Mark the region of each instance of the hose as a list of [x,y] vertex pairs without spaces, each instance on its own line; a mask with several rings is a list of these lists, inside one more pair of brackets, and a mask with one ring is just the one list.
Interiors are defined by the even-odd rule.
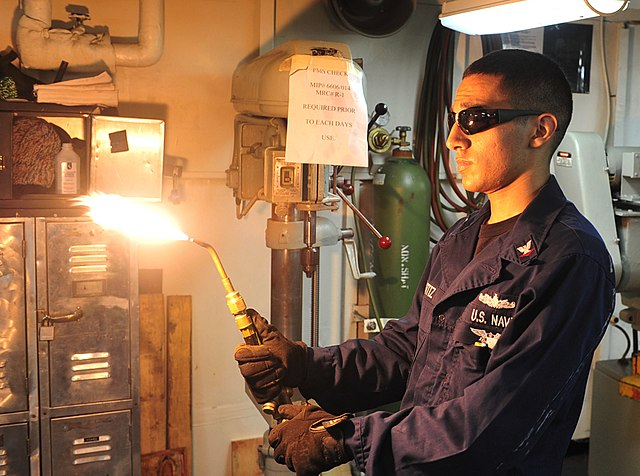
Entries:
[[[452,84],[455,46],[455,32],[437,23],[431,37],[425,63],[423,82],[421,87],[416,120],[414,154],[418,162],[425,168],[431,182],[431,207],[433,220],[443,232],[450,226],[445,219],[445,211],[459,213],[470,213],[479,208],[484,199],[483,194],[471,194],[461,190],[451,169],[449,151],[446,146],[446,135],[447,127],[445,119],[452,100]],[[443,187],[439,176],[441,164],[453,196]]]

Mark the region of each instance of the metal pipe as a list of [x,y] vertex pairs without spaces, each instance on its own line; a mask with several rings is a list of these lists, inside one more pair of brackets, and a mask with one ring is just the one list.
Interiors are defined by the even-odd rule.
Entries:
[[[271,254],[271,305],[270,309],[271,323],[276,327],[288,338],[294,340],[302,340],[302,278],[301,257],[302,249],[272,249]],[[277,221],[299,221],[299,213],[292,204],[285,209],[278,205],[273,205],[272,220]]]
[[307,277],[312,279],[311,292],[311,331],[310,342],[311,346],[318,346],[319,324],[319,258],[320,248],[314,246],[316,241],[316,211],[306,211],[304,217],[304,240],[306,247],[303,251],[302,262],[303,271]]
[[213,246],[205,242],[198,240],[194,238],[189,238],[189,242],[190,241],[206,249],[213,261],[215,265],[224,287],[227,293],[232,293],[236,292],[230,280],[216,251]]
[[271,250],[271,323],[276,327],[287,337],[292,340],[302,340],[302,273],[300,265],[301,250]]
[[159,61],[163,53],[164,47],[164,27],[165,23],[164,12],[164,0],[139,0],[138,31],[137,42],[132,42],[125,39],[120,40],[117,38],[112,38],[116,65],[120,66],[137,67],[144,67],[152,65]]
[[19,17],[16,32],[16,47],[23,66],[29,69],[56,70],[63,59],[69,63],[69,71],[80,72],[91,72],[108,70],[113,73],[116,65],[138,67],[149,66],[156,63],[162,55],[164,46],[164,0],[139,0],[139,20],[137,41],[133,42],[128,38],[111,38],[108,32],[92,33],[80,33],[62,28],[52,28],[52,0],[23,0],[23,14]]
[[[311,336],[310,343],[312,347],[318,346],[319,334],[319,285],[320,281],[319,274],[319,264],[315,268],[311,277],[312,281],[311,290]],[[319,248],[318,250],[318,256],[319,254]]]
[[225,298],[230,312],[234,315],[236,324],[242,335],[245,343],[252,345],[257,345],[261,343],[259,334],[251,318],[247,315],[246,311],[247,307],[242,296],[235,289],[223,266],[219,256],[213,246],[207,243],[193,238],[189,238],[190,241],[206,249],[214,263],[221,279],[224,288],[226,292]]

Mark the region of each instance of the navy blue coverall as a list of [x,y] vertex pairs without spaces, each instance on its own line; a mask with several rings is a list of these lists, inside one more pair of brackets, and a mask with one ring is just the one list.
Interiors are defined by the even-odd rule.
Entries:
[[492,474],[543,476],[560,474],[563,459],[579,416],[592,357],[613,311],[615,296],[613,267],[604,243],[592,225],[567,201],[553,176],[517,220],[512,230],[497,238],[474,257],[475,245],[480,226],[490,216],[489,204],[453,225],[435,246],[407,316],[389,323],[374,339],[355,339],[336,346],[309,349],[307,379],[300,389],[304,397],[313,398],[325,409],[336,414],[374,408],[386,403],[401,401],[399,412],[376,411],[345,422],[345,446],[354,456],[357,467],[368,475],[417,475],[460,476]]

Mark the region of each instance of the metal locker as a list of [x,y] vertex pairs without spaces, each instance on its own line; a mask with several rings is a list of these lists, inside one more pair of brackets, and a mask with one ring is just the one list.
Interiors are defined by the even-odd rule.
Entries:
[[17,424],[0,425],[0,476],[19,475],[29,475],[29,470],[30,462],[28,450],[28,423],[19,423]]
[[39,475],[39,469],[38,380],[35,329],[35,283],[33,272],[35,265],[33,255],[28,253],[26,243],[34,241],[33,224],[28,219],[17,218],[13,219],[0,219],[0,475]]
[[42,318],[54,327],[54,336],[48,343],[47,355],[50,407],[57,407],[125,399],[131,398],[130,365],[131,361],[129,255],[128,241],[121,235],[112,231],[106,231],[94,223],[87,221],[47,222],[38,239],[46,253],[46,284],[47,296],[45,313]]
[[25,261],[23,256],[25,235],[23,223],[0,223],[0,414],[28,410],[27,365],[26,312],[25,292],[26,288]]
[[[114,475],[140,476],[138,280],[135,249],[123,235],[102,229],[85,216],[86,208],[78,205],[77,196],[55,193],[56,187],[43,178],[50,170],[48,158],[58,138],[70,139],[81,158],[79,195],[94,192],[113,193],[109,178],[134,166],[140,168],[152,159],[160,165],[152,174],[141,178],[154,194],[145,193],[143,197],[158,199],[162,181],[162,150],[164,123],[156,120],[104,117],[100,107],[23,103],[7,103],[0,107],[0,476],[7,474],[23,476]],[[155,155],[142,146],[147,158],[139,162],[135,147],[126,154],[131,160],[114,159],[116,164],[101,172],[96,167],[98,140],[106,127],[129,133],[129,147],[143,125],[145,138],[152,129]],[[25,181],[14,165],[28,163],[30,176]],[[27,136],[21,135],[29,124],[42,125]],[[32,147],[20,148],[18,144],[28,143]],[[130,189],[117,190],[127,195]],[[112,175],[97,177],[105,171]]]
[[0,218],[0,475],[40,476],[109,475],[138,476],[140,472],[138,285],[136,255],[128,240],[118,233],[106,231],[86,218],[36,217]]
[[50,218],[35,218],[35,242],[39,345],[38,354],[40,397],[40,454],[42,474],[46,476],[89,475],[138,475],[140,471],[139,421],[139,361],[137,299],[137,268],[129,241],[120,233],[105,229],[85,218]]
[[68,476],[128,476],[132,474],[132,466],[131,415],[130,411],[120,411],[91,415],[85,415],[73,417],[56,418],[51,420],[52,458],[56,474]]

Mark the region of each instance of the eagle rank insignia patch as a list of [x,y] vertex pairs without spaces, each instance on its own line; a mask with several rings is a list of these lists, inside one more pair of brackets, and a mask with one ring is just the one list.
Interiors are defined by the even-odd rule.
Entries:
[[528,262],[537,257],[538,251],[535,244],[531,238],[527,242],[520,246],[515,246],[516,253],[519,260],[523,264]]
[[482,347],[487,347],[492,350],[495,346],[502,334],[498,333],[494,333],[488,332],[486,330],[474,328],[473,327],[469,330],[479,337],[478,341],[474,343],[475,346]]

